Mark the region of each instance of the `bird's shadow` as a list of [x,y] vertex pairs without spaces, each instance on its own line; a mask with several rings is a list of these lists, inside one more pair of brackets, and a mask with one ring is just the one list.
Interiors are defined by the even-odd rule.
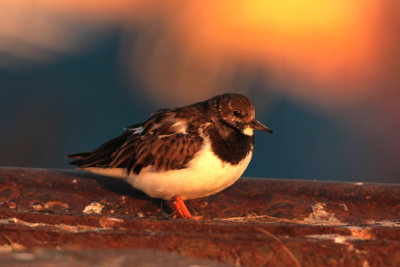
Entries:
[[125,181],[121,179],[104,176],[99,175],[88,172],[81,171],[77,170],[59,170],[60,173],[79,178],[83,179],[94,180],[102,187],[106,190],[111,191],[120,195],[125,195],[131,198],[139,200],[145,200],[150,202],[154,205],[158,207],[164,207],[164,212],[168,213],[172,211],[167,202],[166,206],[164,200],[150,197],[141,191],[136,189],[129,184]]

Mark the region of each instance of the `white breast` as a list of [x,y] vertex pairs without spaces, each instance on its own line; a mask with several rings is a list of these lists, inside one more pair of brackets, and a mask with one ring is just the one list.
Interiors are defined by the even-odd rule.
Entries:
[[221,161],[211,150],[209,142],[205,142],[201,149],[189,163],[187,168],[177,170],[173,170],[161,172],[157,172],[151,167],[146,167],[137,175],[132,173],[128,176],[126,170],[121,168],[104,168],[92,167],[84,169],[91,172],[103,175],[126,179],[132,186],[144,192],[151,197],[165,199],[170,199],[178,194],[184,199],[193,199],[207,196],[218,192],[233,184],[243,173],[247,167],[252,157],[252,151],[237,165],[233,165]]

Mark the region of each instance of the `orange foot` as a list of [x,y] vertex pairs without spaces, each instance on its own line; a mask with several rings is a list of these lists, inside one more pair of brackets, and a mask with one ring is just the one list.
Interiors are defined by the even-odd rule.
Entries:
[[186,219],[200,220],[203,217],[199,216],[192,216],[188,210],[184,202],[180,196],[175,196],[173,199],[173,203],[178,214],[181,218]]

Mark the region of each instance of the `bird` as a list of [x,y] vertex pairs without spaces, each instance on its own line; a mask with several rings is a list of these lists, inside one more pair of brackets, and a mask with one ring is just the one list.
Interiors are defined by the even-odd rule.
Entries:
[[234,93],[225,93],[204,101],[181,107],[168,109],[160,109],[151,114],[145,122],[134,124],[125,128],[122,134],[91,151],[66,156],[75,160],[69,163],[77,168],[97,174],[125,180],[133,187],[143,192],[152,198],[167,200],[172,202],[179,217],[186,219],[197,219],[188,210],[184,201],[209,196],[219,192],[235,183],[245,171],[252,157],[254,146],[254,130],[274,133],[271,129],[255,119],[255,109],[249,98],[242,94]]

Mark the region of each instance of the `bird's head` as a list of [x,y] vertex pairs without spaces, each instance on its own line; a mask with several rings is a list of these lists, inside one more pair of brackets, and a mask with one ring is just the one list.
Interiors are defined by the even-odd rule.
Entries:
[[248,136],[252,136],[254,134],[254,130],[258,130],[266,132],[273,133],[272,130],[255,119],[255,110],[253,105],[249,99],[245,96],[240,94],[225,94],[214,97],[217,111],[219,115],[218,118],[230,126],[238,130],[243,134]]

